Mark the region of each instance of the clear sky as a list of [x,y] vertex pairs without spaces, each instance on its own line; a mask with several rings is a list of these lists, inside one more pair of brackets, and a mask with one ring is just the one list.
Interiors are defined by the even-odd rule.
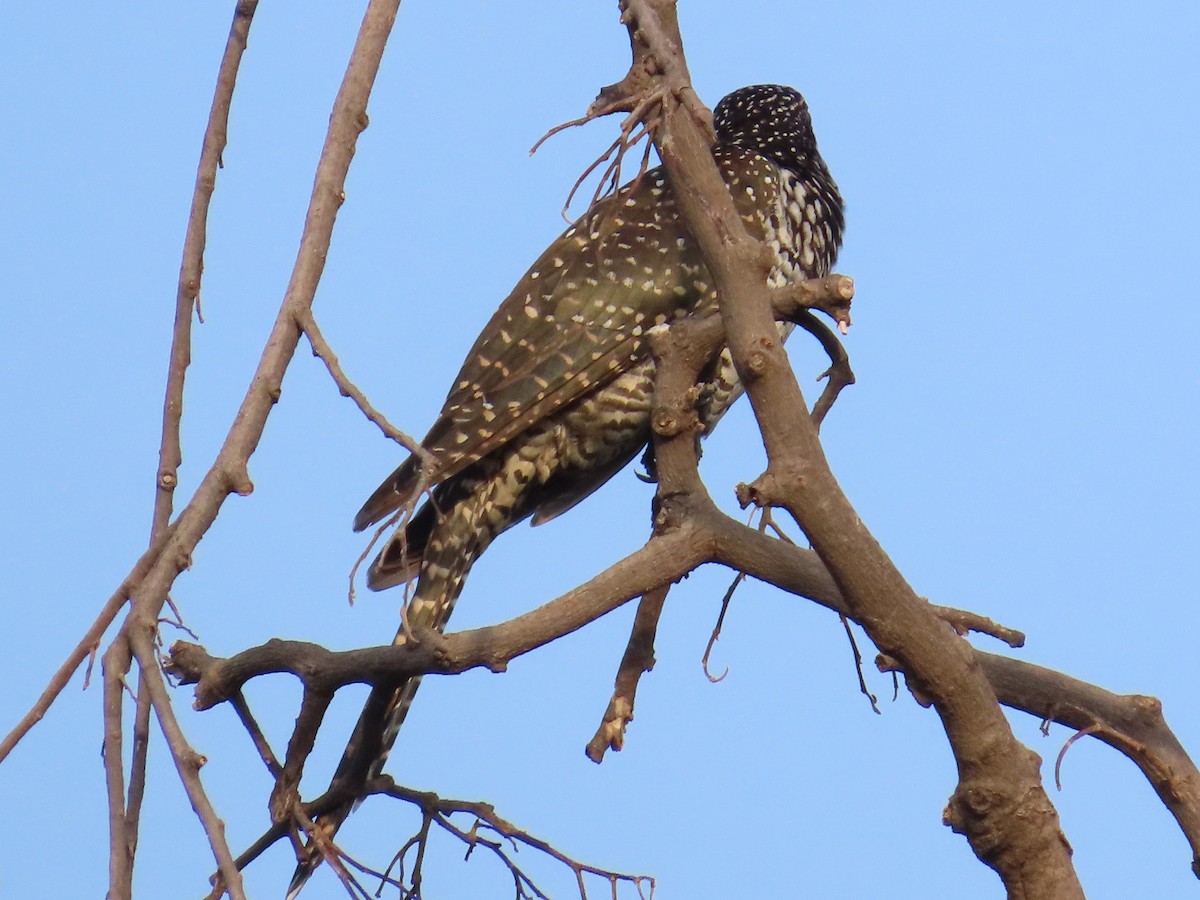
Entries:
[[[848,495],[920,594],[987,614],[1029,634],[1021,656],[1119,691],[1157,695],[1183,744],[1200,754],[1196,651],[1198,308],[1194,271],[1200,202],[1200,7],[1191,2],[958,4],[688,2],[680,10],[694,83],[709,104],[744,83],[787,82],[807,94],[823,152],[849,204],[842,270],[858,281],[849,349],[859,378],[827,420],[825,446]],[[427,681],[389,767],[403,784],[496,803],[500,813],[591,863],[657,875],[660,898],[1000,898],[1001,884],[939,820],[955,776],[938,719],[870,672],[884,715],[863,702],[840,623],[825,610],[758,584],[740,590],[713,659],[730,677],[711,686],[698,664],[729,573],[705,569],[672,591],[625,751],[594,767],[581,752],[605,709],[633,608],[494,674]],[[0,245],[1,420],[0,591],[9,613],[0,648],[0,729],[17,720],[143,549],[149,528],[164,374],[183,230],[230,3],[5,4],[0,12],[4,235]],[[478,328],[562,224],[557,211],[576,176],[612,138],[615,121],[558,137],[530,160],[526,151],[549,126],[581,114],[599,87],[624,74],[628,43],[612,2],[422,3],[404,4],[372,99],[315,311],[350,374],[402,428],[424,432]],[[231,499],[172,594],[191,628],[219,655],[280,635],[346,648],[391,640],[399,593],[345,600],[346,575],[363,542],[349,530],[352,513],[402,456],[338,394],[319,362],[300,352],[251,468],[253,496]],[[329,110],[361,13],[361,3],[263,3],[252,29],[216,195],[186,408],[181,502],[207,468],[249,379],[287,280]],[[0,898],[102,897],[108,873],[99,691],[78,679],[0,770],[7,825],[0,846]],[[1062,794],[1051,788],[1090,898],[1195,896],[1188,845],[1139,772],[1110,748],[1083,739],[1066,756]],[[505,535],[475,570],[453,621],[457,629],[504,620],[575,585],[645,540],[651,489],[626,472],[567,518]],[[160,740],[154,741],[136,886],[140,897],[203,897],[213,862]],[[227,707],[198,715],[181,688],[176,703],[236,852],[265,828],[269,779]],[[746,408],[735,410],[707,446],[703,474],[720,503],[735,509],[731,486],[758,474],[763,458]],[[507,874],[482,855],[467,862],[446,838],[427,865],[428,897],[511,897]],[[397,807],[374,801],[341,834],[359,858],[384,863],[417,824]],[[282,753],[300,692],[284,677],[252,686],[249,698]],[[307,791],[320,791],[364,693],[346,690],[328,721]],[[282,845],[246,873],[251,897],[280,897],[293,863]],[[1069,733],[1015,714],[1016,733],[1051,764]],[[805,385],[823,368],[819,354],[800,336],[791,353]],[[571,896],[570,878],[522,853],[554,898]],[[310,896],[343,895],[324,871]]]

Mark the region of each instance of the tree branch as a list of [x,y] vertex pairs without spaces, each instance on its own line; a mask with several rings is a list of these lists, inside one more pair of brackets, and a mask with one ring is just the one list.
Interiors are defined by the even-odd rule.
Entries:
[[199,777],[199,770],[207,760],[189,746],[174,715],[170,697],[160,673],[149,630],[129,632],[129,642],[138,661],[143,680],[143,687],[147,689],[181,781],[187,793],[192,806],[203,827],[228,893],[232,900],[245,900],[240,874],[236,867],[225,837],[224,826],[208,798]]
[[597,731],[585,748],[586,755],[595,763],[601,763],[608,748],[619,752],[623,748],[626,726],[633,718],[637,688],[642,674],[651,670],[654,665],[654,644],[658,623],[670,586],[665,585],[644,595],[640,600],[630,637],[616,676],[614,692]]
[[952,827],[966,835],[977,855],[1000,874],[1012,897],[1042,896],[1083,897],[1056,814],[1040,782],[1037,756],[1016,742],[985,677],[972,664],[970,648],[954,634],[937,626],[937,619],[912,591],[849,504],[828,467],[794,375],[774,329],[767,295],[763,247],[746,234],[711,156],[706,134],[685,106],[693,97],[672,0],[625,0],[636,65],[639,55],[650,57],[673,94],[664,101],[664,129],[656,141],[685,222],[700,245],[719,296],[731,353],[756,415],[768,457],[768,468],[748,498],[760,505],[784,505],[801,526],[840,587],[853,614],[880,649],[895,656],[934,702],[958,762],[960,780],[946,813]]
[[173,493],[178,483],[178,469],[182,460],[180,429],[186,373],[191,361],[191,329],[193,316],[198,310],[206,242],[208,213],[223,152],[227,144],[229,114],[237,77],[258,0],[240,0],[236,5],[229,35],[219,69],[208,121],[206,126],[185,236],[177,290],[175,317],[166,383],[152,537],[158,534],[170,521]]
[[365,395],[345,374],[336,355],[322,334],[310,309],[306,308],[299,313],[299,325],[308,339],[314,355],[321,359],[342,395],[353,400],[365,417],[379,428],[386,437],[422,458],[423,462],[428,459],[428,454],[418,441],[396,427],[378,410],[373,406]]
[[[105,654],[106,678],[122,679],[136,653],[158,717],[167,735],[176,766],[203,823],[230,895],[241,896],[240,882],[218,820],[208,805],[194,771],[196,757],[179,731],[148,640],[174,579],[188,565],[192,551],[213,522],[230,493],[248,494],[253,488],[247,473],[247,462],[261,438],[269,413],[279,395],[283,374],[295,353],[302,316],[310,310],[324,263],[357,136],[366,126],[366,104],[396,12],[398,0],[371,0],[335,104],[318,167],[296,264],[273,328],[249,388],[220,452],[173,528],[165,532],[161,552],[149,562],[148,570],[130,586],[132,607],[121,630]],[[160,488],[173,488],[178,454],[177,434],[182,386],[187,362],[191,307],[197,295],[208,187],[203,166],[219,156],[218,135],[206,140],[180,281],[175,335],[165,408]],[[120,878],[113,886],[114,898],[129,896],[122,860],[129,844],[124,819],[114,809],[109,817],[115,829],[112,842],[113,870]],[[227,51],[217,95],[231,88],[240,48]],[[169,514],[170,503],[160,495],[156,507],[156,527]],[[223,132],[220,113],[215,111],[209,126]],[[120,709],[108,702],[105,714],[119,718]],[[229,44],[239,45],[237,18]],[[239,17],[254,7],[239,7]],[[110,773],[110,788],[117,786]]]
[[[1075,729],[1103,726],[1091,735],[1127,756],[1146,776],[1159,797],[1178,822],[1193,851],[1192,867],[1200,877],[1200,773],[1163,718],[1159,700],[1138,695],[1121,696],[1051,669],[972,648],[974,658],[1002,705]],[[815,552],[779,542],[727,517],[715,524],[720,529],[713,538],[721,562],[842,615],[851,616],[851,608]],[[950,609],[945,621],[953,629],[962,619],[962,611]],[[898,662],[883,660],[882,671],[904,671]],[[999,626],[1000,633],[1020,634]]]

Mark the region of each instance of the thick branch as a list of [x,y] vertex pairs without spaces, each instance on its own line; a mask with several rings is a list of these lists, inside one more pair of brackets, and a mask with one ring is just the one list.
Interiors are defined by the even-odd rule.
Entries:
[[[849,617],[852,609],[816,553],[767,536],[721,513],[701,496],[669,501],[689,504],[684,527],[669,527],[678,521],[670,510],[662,518],[665,533],[588,583],[520,617],[501,624],[444,636],[427,631],[420,642],[335,653],[308,643],[273,641],[223,660],[211,657],[196,645],[178,643],[172,649],[171,668],[186,681],[196,683],[197,708],[207,708],[235,696],[244,682],[263,673],[290,672],[303,679],[309,691],[332,691],[348,682],[389,683],[420,673],[454,673],[478,666],[502,670],[510,659],[574,631],[657,584],[664,584],[707,561],[718,562]],[[1200,848],[1200,774],[1163,720],[1156,699],[1141,697],[1122,697],[1054,671],[981,651],[964,644],[1005,705],[1074,728],[1093,727],[1092,735],[1126,755],[1138,765],[1180,825],[1196,853]],[[944,612],[943,632],[951,634],[967,620],[988,624],[991,620],[936,606]],[[322,797],[305,807],[314,815],[339,802],[337,797]],[[993,624],[987,628],[1010,640],[1017,632]],[[277,827],[259,843],[267,846],[285,832]]]
[[[1127,756],[1145,775],[1163,803],[1178,822],[1193,851],[1193,868],[1200,876],[1200,773],[1164,720],[1158,699],[1136,695],[1120,695],[1044,667],[971,648],[975,659],[1001,704],[1076,729],[1094,728],[1091,735]],[[712,542],[719,548],[718,561],[748,573],[756,578],[813,601],[837,613],[851,616],[851,608],[815,552],[781,543],[729,518],[722,518]],[[963,623],[962,612],[934,606],[934,610],[946,610],[945,620],[951,629]],[[1002,640],[1013,639],[1016,632],[997,626]]]
[[[853,614],[879,648],[901,660],[907,673],[934,702],[954,751],[961,778],[947,812],[949,824],[967,836],[978,856],[999,872],[1012,897],[1082,897],[1056,813],[1041,784],[1036,756],[1016,742],[984,676],[972,663],[970,648],[948,629],[939,626],[928,606],[917,597],[853,510],[830,471],[794,375],[774,330],[766,288],[764,249],[746,234],[712,159],[704,130],[679,102],[664,101],[665,129],[657,144],[687,226],[700,245],[716,285],[731,352],[754,409],[768,455],[768,471],[758,480],[755,503],[785,506],[803,528],[840,588]],[[680,100],[692,96],[671,0],[626,0],[636,58],[642,44]]]

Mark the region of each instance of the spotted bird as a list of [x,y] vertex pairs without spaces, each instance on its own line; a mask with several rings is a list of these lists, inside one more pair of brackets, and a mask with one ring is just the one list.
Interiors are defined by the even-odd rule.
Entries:
[[[411,455],[368,499],[353,522],[357,531],[375,524],[431,488],[430,497],[387,542],[369,569],[366,583],[376,591],[418,579],[406,612],[410,626],[444,630],[471,566],[497,535],[528,517],[537,526],[567,511],[595,491],[643,451],[649,441],[654,369],[646,334],[652,327],[715,311],[719,300],[699,249],[681,221],[669,177],[657,167],[596,204],[549,246],[505,299],[475,341],[435,423],[422,443],[428,462]],[[817,148],[804,96],[787,86],[759,85],[738,89],[721,100],[714,111],[714,159],[747,230],[775,252],[767,283],[774,286],[830,274],[840,247],[844,225],[842,198]],[[333,783],[358,789],[381,769],[421,679],[415,677],[398,688],[376,688],[371,694]],[[709,431],[741,391],[727,350],[710,365],[698,402],[702,426]],[[322,857],[312,849],[296,870],[288,896],[294,898]],[[317,823],[331,836],[352,809],[350,802]],[[408,640],[402,629],[395,643]]]

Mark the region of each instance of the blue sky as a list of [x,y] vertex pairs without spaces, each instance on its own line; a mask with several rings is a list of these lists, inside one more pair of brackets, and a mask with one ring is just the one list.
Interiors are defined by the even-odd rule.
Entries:
[[[1192,3],[812,4],[689,2],[680,9],[694,83],[709,105],[740,84],[782,81],[807,94],[823,152],[849,203],[841,271],[856,277],[855,323],[847,342],[860,382],[844,394],[824,428],[829,459],[860,514],[920,593],[1027,631],[1024,657],[1120,691],[1157,695],[1183,744],[1200,753],[1194,641],[1198,406],[1196,239],[1200,10]],[[938,720],[876,674],[882,717],[861,700],[841,625],[827,612],[758,584],[741,588],[713,659],[730,677],[710,686],[698,664],[729,573],[702,569],[672,592],[626,749],[596,768],[581,753],[606,705],[632,608],[513,665],[509,673],[427,681],[389,768],[401,782],[455,796],[491,799],[502,814],[591,863],[656,874],[660,897],[1001,897],[1001,884],[939,820],[955,776]],[[106,7],[6,4],[0,13],[5,235],[0,247],[3,454],[0,590],[11,611],[0,654],[0,726],[15,723],[142,550],[149,526],[165,365],[184,222],[230,5],[133,3]],[[600,86],[622,76],[629,52],[612,3],[404,4],[372,99],[315,311],[351,376],[397,424],[419,434],[430,422],[477,329],[563,223],[557,213],[576,175],[611,139],[614,122],[560,135],[530,160],[526,150],[550,126],[580,114]],[[395,628],[398,592],[345,601],[345,576],[362,546],[349,520],[400,454],[338,394],[317,361],[299,353],[251,470],[255,494],[230,501],[173,592],[189,626],[219,655],[281,635],[343,648],[388,641]],[[240,399],[286,284],[330,107],[362,7],[304,2],[260,6],[243,68],[216,197],[186,407],[181,502],[206,470]],[[77,680],[0,770],[11,825],[0,852],[0,897],[102,896],[107,866],[99,691]],[[1192,896],[1188,846],[1140,774],[1112,749],[1085,739],[1070,749],[1056,802],[1090,898]],[[565,519],[507,533],[476,568],[453,621],[461,629],[505,619],[572,587],[645,540],[651,491],[628,471]],[[160,740],[155,740],[136,885],[140,896],[203,896],[212,861]],[[228,708],[194,714],[186,688],[176,702],[235,850],[264,828],[270,782]],[[734,410],[705,450],[703,473],[717,500],[733,510],[732,485],[757,475],[763,458],[746,408]],[[509,897],[506,873],[481,856],[466,863],[447,839],[427,865],[429,897]],[[378,801],[363,807],[342,836],[360,858],[384,863],[417,823]],[[250,701],[282,749],[300,692],[285,678],[252,686]],[[338,697],[312,771],[331,768],[363,692]],[[251,897],[280,897],[292,864],[282,846],[246,874]],[[1069,732],[1014,715],[1016,733],[1051,763]],[[818,353],[798,337],[790,352],[805,385],[823,368]],[[522,853],[554,898],[571,896],[570,878]],[[311,896],[340,895],[326,873]]]

